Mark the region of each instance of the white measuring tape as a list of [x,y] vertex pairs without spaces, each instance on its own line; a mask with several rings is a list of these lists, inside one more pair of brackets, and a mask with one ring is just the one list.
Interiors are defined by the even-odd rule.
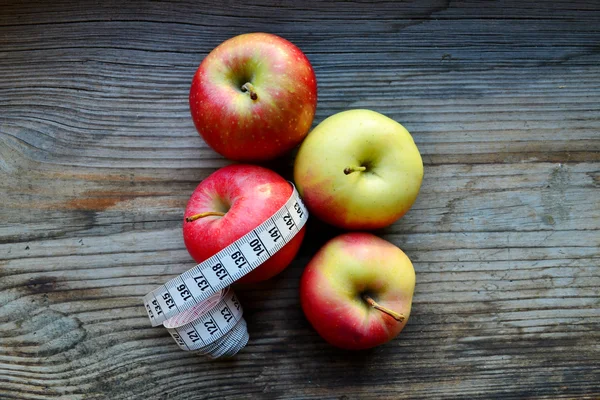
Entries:
[[308,217],[308,212],[293,184],[293,193],[284,205],[263,223],[211,257],[144,296],[143,301],[152,326],[164,325],[180,347],[184,350],[197,352],[212,358],[223,356],[233,356],[247,344],[249,338],[241,306],[229,286],[234,282],[258,267],[289,242],[304,226]]

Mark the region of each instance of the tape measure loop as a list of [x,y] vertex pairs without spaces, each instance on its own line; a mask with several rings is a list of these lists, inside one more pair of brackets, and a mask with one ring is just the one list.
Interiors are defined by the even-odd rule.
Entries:
[[234,282],[258,267],[291,241],[296,234],[302,229],[308,218],[308,212],[296,189],[292,183],[293,193],[283,206],[265,221],[248,233],[213,256],[173,279],[144,296],[143,301],[152,326],[164,325],[181,349],[214,358],[225,356],[233,356],[248,343],[249,337],[241,305],[229,287]]

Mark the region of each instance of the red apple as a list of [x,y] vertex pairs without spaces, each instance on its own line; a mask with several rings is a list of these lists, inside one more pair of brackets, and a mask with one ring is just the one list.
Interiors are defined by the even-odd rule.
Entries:
[[189,98],[192,117],[196,128],[209,146],[227,158],[240,161],[262,161],[272,159],[282,155],[300,143],[308,133],[315,114],[317,99],[316,78],[312,67],[306,56],[295,45],[276,35],[264,33],[251,33],[234,37],[220,44],[203,60],[193,78]]
[[[198,185],[188,202],[184,215],[183,234],[186,248],[195,261],[199,263],[207,259],[255,228],[270,217],[287,202],[293,191],[291,184],[278,174],[268,169],[252,165],[230,165],[216,171]],[[304,236],[305,226],[293,239],[264,263],[238,281],[242,283],[253,283],[271,278],[287,267],[296,255]]]
[[411,262],[404,252],[394,245],[374,235],[367,233],[349,233],[338,236],[326,243],[308,264],[301,278],[300,291],[301,305],[308,320],[321,336],[332,345],[342,348],[355,350],[370,348],[388,342],[399,334],[407,322],[410,312],[415,283],[415,273]]

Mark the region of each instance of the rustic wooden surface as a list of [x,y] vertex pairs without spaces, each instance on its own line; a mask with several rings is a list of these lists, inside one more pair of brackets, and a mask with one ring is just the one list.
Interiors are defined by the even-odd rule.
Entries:
[[[4,399],[139,399],[268,398],[331,399],[401,398],[542,399],[600,398],[600,2],[593,0],[535,2],[525,1],[294,2],[269,0],[243,5],[239,2],[82,2],[66,1],[0,2],[0,396]],[[139,298],[156,286],[193,265],[183,245],[180,224],[186,200],[199,181],[227,162],[209,149],[195,132],[186,101],[191,78],[201,59],[221,41],[248,30],[278,33],[296,43],[314,64],[320,89],[316,124],[334,112],[361,107],[384,112],[411,130],[425,160],[425,179],[418,201],[407,216],[380,234],[403,248],[414,262],[418,277],[413,312],[406,329],[395,341],[371,351],[352,353],[336,350],[322,341],[307,323],[298,305],[298,280],[306,261],[334,231],[313,221],[299,257],[279,278],[238,292],[246,311],[252,341],[234,360],[212,362],[180,351],[164,329],[150,327]],[[281,172],[289,175],[289,158],[278,165]]]

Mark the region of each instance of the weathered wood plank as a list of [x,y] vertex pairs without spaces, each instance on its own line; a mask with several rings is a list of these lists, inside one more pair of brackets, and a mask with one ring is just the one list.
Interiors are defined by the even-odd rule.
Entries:
[[[567,399],[600,397],[600,252],[600,8],[595,1],[552,2],[542,5],[519,1],[478,2],[429,0],[421,2],[278,2],[267,1],[221,5],[186,1],[158,2],[53,2],[0,4],[0,313],[0,398],[57,398],[274,398],[337,399],[370,398]],[[228,162],[210,150],[195,133],[187,107],[189,81],[202,57],[220,42],[236,34],[254,30],[271,31],[291,39],[305,51],[316,69],[320,92],[316,122],[347,108],[372,108],[397,119],[411,131],[425,159],[425,180],[418,201],[405,218],[379,233],[405,250],[414,262],[418,280],[411,319],[398,340],[368,352],[346,353],[326,345],[307,324],[298,305],[298,280],[308,259],[323,242],[338,232],[313,220],[299,258],[278,278],[253,287],[239,288],[252,341],[234,360],[211,362],[181,352],[164,330],[150,328],[139,298],[172,276],[193,266],[181,239],[181,216],[188,196],[200,180]],[[290,158],[271,165],[290,177]]]

